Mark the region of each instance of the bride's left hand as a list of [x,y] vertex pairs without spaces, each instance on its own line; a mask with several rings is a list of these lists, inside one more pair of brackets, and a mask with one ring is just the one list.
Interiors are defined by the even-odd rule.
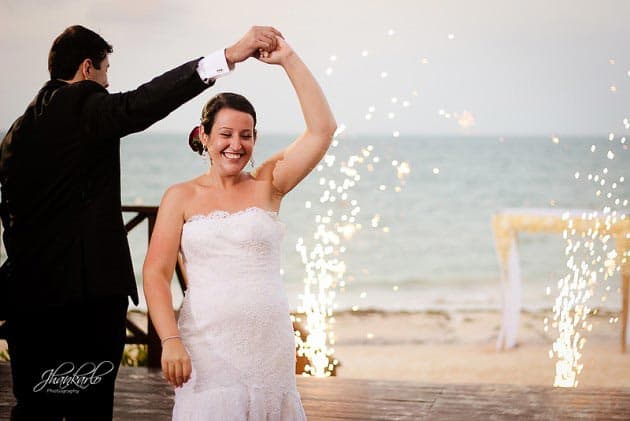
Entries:
[[263,50],[259,50],[258,59],[263,62],[269,64],[275,64],[284,65],[290,57],[291,57],[295,54],[294,51],[288,43],[280,36],[276,36],[277,45],[276,49],[271,52]]

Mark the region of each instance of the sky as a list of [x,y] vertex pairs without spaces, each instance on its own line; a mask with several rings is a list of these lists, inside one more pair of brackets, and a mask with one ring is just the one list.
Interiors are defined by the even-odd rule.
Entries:
[[[567,136],[572,135],[604,135],[621,127],[623,119],[630,116],[630,24],[630,2],[621,0],[527,0],[415,1],[323,0],[316,2],[301,0],[260,2],[236,0],[222,1],[175,1],[158,0],[66,1],[0,0],[0,54],[5,64],[0,84],[0,129],[7,129],[48,78],[47,56],[52,40],[68,26],[79,23],[98,32],[115,47],[110,59],[109,92],[127,91],[181,63],[235,43],[252,25],[271,25],[278,28],[320,81],[339,124],[345,125],[349,133],[388,134],[392,136],[421,134],[510,136],[517,135]],[[297,133],[305,128],[296,97],[283,69],[252,60],[239,64],[234,72],[148,130],[155,133],[185,133],[198,122],[203,104],[216,92],[231,91],[246,95],[258,109],[260,133]]]

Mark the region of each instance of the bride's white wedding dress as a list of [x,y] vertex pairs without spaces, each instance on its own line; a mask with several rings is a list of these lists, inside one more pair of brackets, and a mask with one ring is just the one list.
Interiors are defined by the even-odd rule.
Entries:
[[174,420],[183,421],[206,420],[306,420],[296,385],[295,370],[295,339],[290,319],[287,299],[280,275],[280,248],[285,226],[277,219],[277,214],[257,207],[252,207],[235,213],[218,211],[190,218],[183,226],[181,248],[188,280],[188,287],[178,321],[180,334],[192,360],[192,374],[190,380],[175,390]]

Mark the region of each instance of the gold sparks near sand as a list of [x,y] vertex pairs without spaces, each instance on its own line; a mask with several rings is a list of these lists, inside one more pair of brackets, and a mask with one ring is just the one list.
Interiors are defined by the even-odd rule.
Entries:
[[[342,257],[354,235],[364,228],[358,217],[362,209],[352,194],[352,189],[360,182],[362,173],[374,171],[376,166],[383,162],[371,145],[363,146],[359,152],[345,159],[338,159],[335,152],[346,126],[342,125],[334,137],[329,153],[317,168],[322,192],[319,199],[305,202],[305,208],[317,213],[315,217],[316,226],[312,240],[297,239],[296,249],[300,255],[305,268],[304,293],[300,297],[301,303],[295,320],[304,324],[307,336],[303,339],[300,333],[296,332],[298,355],[308,357],[309,363],[305,369],[305,375],[330,376],[338,363],[333,357],[335,340],[333,327],[335,322],[334,316],[336,292],[346,287],[346,266]],[[366,121],[381,119],[387,124],[399,124],[397,118],[411,107],[412,99],[391,95],[388,101],[379,105],[379,113],[375,105],[370,105],[363,116]],[[375,187],[378,192],[401,192],[411,171],[410,163],[393,159],[391,163],[397,178],[397,185],[389,186],[382,184]],[[475,125],[475,118],[470,111],[448,113],[442,109],[440,115],[448,119],[453,118],[461,128],[467,129]],[[375,209],[371,209],[365,227],[389,234],[390,228]],[[324,73],[329,77],[334,76],[335,66],[340,61],[337,55],[331,55]],[[381,69],[375,74],[377,83],[387,83],[389,74],[388,69]],[[390,141],[397,141],[402,134],[398,127],[392,127]],[[388,40],[396,39],[396,31],[391,27],[386,33]],[[362,58],[372,57],[372,53],[365,47],[359,53]],[[418,89],[412,89],[410,97],[419,97]],[[422,65],[428,65],[429,59],[423,56],[420,60]],[[351,310],[358,311],[360,306],[353,305]],[[448,39],[453,40],[456,36],[450,32]],[[441,171],[437,168],[433,168],[434,176]],[[393,290],[398,291],[399,287],[394,285]],[[368,333],[369,340],[374,334]],[[347,276],[349,282],[353,276]]]
[[[322,211],[315,216],[316,227],[313,236],[314,244],[310,249],[303,238],[298,239],[296,247],[305,267],[304,292],[300,297],[301,303],[296,320],[303,323],[308,334],[306,338],[302,338],[300,332],[295,332],[299,356],[306,356],[309,361],[304,374],[321,377],[330,376],[338,363],[333,357],[335,340],[333,326],[335,322],[334,316],[336,292],[346,286],[345,274],[346,268],[343,258],[348,243],[363,227],[358,218],[361,208],[358,201],[352,195],[352,190],[361,179],[361,171],[373,171],[374,165],[381,162],[372,145],[362,147],[358,154],[350,155],[346,160],[338,160],[335,153],[345,126],[341,125],[334,137],[330,150],[318,167],[319,183],[323,190],[319,198],[319,205]],[[394,188],[399,191],[410,171],[409,162],[392,161],[400,184]],[[371,227],[375,229],[380,227],[381,217],[377,212],[370,220]],[[311,201],[307,201],[304,208],[311,209],[314,205]],[[380,185],[378,190],[385,190],[386,185]],[[383,227],[382,232],[389,232],[389,227]],[[366,293],[362,292],[361,298],[365,298]]]
[[[352,197],[352,189],[360,182],[362,172],[371,173],[382,161],[371,145],[363,146],[360,151],[344,160],[338,159],[335,153],[345,126],[341,125],[333,140],[329,153],[317,168],[322,192],[318,201],[306,201],[305,209],[322,208],[315,217],[316,228],[313,236],[314,244],[310,247],[302,237],[298,239],[296,247],[305,267],[304,294],[300,296],[302,304],[298,309],[297,321],[305,324],[307,336],[303,338],[296,332],[298,355],[308,357],[309,363],[305,369],[305,375],[330,376],[338,363],[333,357],[335,340],[333,329],[336,291],[343,290],[346,285],[346,268],[343,258],[343,253],[355,234],[364,228],[359,219],[361,208],[357,200]],[[412,99],[391,95],[388,100],[378,106],[369,104],[363,119],[368,122],[380,119],[386,124],[398,124],[399,117],[412,106]],[[391,163],[397,178],[397,185],[389,186],[383,184],[376,186],[378,192],[401,192],[411,171],[410,162],[393,159]],[[452,119],[465,131],[475,125],[475,116],[467,110],[451,113],[441,109],[438,114],[445,119]],[[389,234],[390,228],[375,209],[371,209],[365,227]],[[339,62],[337,55],[331,55],[325,73],[329,77],[334,75],[334,65]],[[388,69],[381,69],[375,74],[377,83],[387,83],[389,75]],[[397,141],[402,134],[397,126],[390,128],[391,141]],[[389,28],[385,35],[391,40],[398,38],[394,28]],[[365,59],[372,56],[369,49],[365,48],[358,53]],[[419,97],[418,88],[410,90],[412,98]],[[418,59],[422,65],[429,65],[428,57]],[[441,169],[434,167],[432,173],[437,176]],[[452,41],[456,36],[450,32],[446,37]],[[359,306],[353,304],[352,311],[359,311]],[[373,333],[368,333],[368,339],[373,338]],[[400,290],[396,284],[392,291]],[[365,298],[365,291],[360,298]],[[353,278],[348,276],[348,282]]]
[[[621,195],[619,187],[625,180],[623,176],[613,176],[606,165],[596,174],[588,174],[587,180],[595,184],[595,196],[604,200],[603,211],[585,212],[578,216],[567,213],[562,216],[565,226],[563,237],[566,241],[567,275],[557,282],[558,294],[553,309],[554,314],[552,326],[558,330],[558,336],[549,352],[549,358],[557,357],[555,368],[554,387],[578,387],[578,376],[584,368],[580,361],[586,340],[585,333],[592,331],[592,324],[587,320],[591,310],[587,302],[594,296],[596,288],[604,285],[606,292],[610,291],[610,278],[617,273],[627,276],[630,271],[630,258],[627,251],[630,247],[630,220],[620,208],[627,206],[628,200]],[[615,159],[614,149],[615,135],[611,133],[608,139],[611,144],[604,156],[604,163]],[[620,138],[619,143],[622,147],[626,142],[626,138]],[[593,144],[589,150],[595,154],[596,148]],[[545,331],[549,330],[547,317],[545,321]],[[573,175],[576,179],[580,178],[579,170]],[[605,303],[607,296],[602,294],[601,301]],[[612,324],[619,318],[611,318]],[[547,288],[547,293],[551,294],[551,289]]]
[[[339,362],[333,358],[335,342],[334,327],[335,320],[334,316],[336,293],[346,286],[346,267],[343,256],[354,235],[364,228],[359,219],[361,206],[352,194],[353,188],[361,181],[363,172],[373,172],[382,161],[371,144],[362,146],[358,152],[349,156],[345,159],[336,157],[337,148],[346,128],[342,123],[335,134],[329,151],[317,167],[318,179],[322,192],[318,201],[307,201],[304,208],[311,209],[317,206],[315,218],[316,225],[311,247],[302,237],[297,240],[296,248],[305,267],[304,288],[296,320],[304,325],[307,335],[304,339],[299,332],[295,332],[298,355],[306,357],[309,361],[303,374],[322,377],[330,376]],[[392,96],[384,107],[390,110],[378,115],[376,105],[369,105],[364,120],[372,120],[378,117],[384,117],[391,122],[396,118],[396,112],[391,110],[391,106],[407,110],[411,105],[411,100]],[[397,194],[401,191],[411,170],[409,162],[394,160],[391,163],[399,183],[392,188]],[[365,226],[388,234],[390,228],[384,225],[379,213],[374,212]],[[400,137],[400,130],[394,129],[391,136],[392,142]],[[388,185],[382,184],[374,187],[380,192],[388,191]],[[378,75],[378,81],[387,78],[388,73],[382,70]],[[330,67],[325,70],[328,76],[333,74],[334,69]],[[368,57],[368,50],[362,50],[361,56]],[[330,56],[331,62],[337,62],[337,56]],[[395,32],[391,29],[387,34],[392,37]],[[353,305],[352,310],[357,311],[359,306]]]

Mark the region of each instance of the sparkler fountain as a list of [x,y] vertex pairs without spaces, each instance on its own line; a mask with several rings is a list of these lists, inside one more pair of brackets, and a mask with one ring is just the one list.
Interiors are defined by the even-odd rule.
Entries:
[[[374,154],[374,147],[370,145],[361,148],[360,153],[351,155],[345,160],[338,162],[334,152],[345,129],[343,124],[334,137],[330,153],[324,157],[323,162],[316,169],[320,173],[319,184],[324,188],[319,200],[320,213],[315,216],[316,227],[313,237],[315,243],[310,249],[304,239],[299,237],[296,247],[305,267],[304,292],[301,296],[302,303],[297,312],[303,315],[308,336],[303,338],[296,332],[298,355],[307,357],[309,361],[305,374],[322,377],[330,376],[339,362],[333,358],[335,338],[333,329],[336,291],[346,285],[345,275],[346,267],[343,258],[347,244],[355,233],[363,229],[363,225],[357,220],[361,209],[358,200],[352,196],[352,190],[361,179],[361,171],[372,171],[374,164],[380,163],[380,158]],[[393,161],[400,184],[395,191],[399,191],[410,171],[409,163]],[[371,227],[377,229],[380,217],[376,214],[371,220]],[[311,208],[315,205],[308,201],[304,207]],[[302,322],[301,317],[296,321]]]
[[[309,361],[305,368],[305,375],[330,376],[339,362],[333,358],[335,340],[334,329],[335,294],[346,286],[346,266],[343,258],[347,245],[355,234],[364,229],[358,218],[361,211],[360,203],[351,193],[360,181],[362,171],[372,172],[381,161],[372,145],[361,146],[359,151],[342,160],[337,159],[337,148],[347,128],[342,124],[335,135],[329,152],[317,168],[322,191],[318,203],[306,202],[304,207],[311,209],[316,206],[320,208],[315,216],[316,227],[313,236],[314,244],[309,247],[304,238],[299,238],[295,247],[305,267],[304,291],[295,321],[304,322],[307,333],[307,338],[302,338],[300,332],[296,332],[296,342],[299,356],[306,356]],[[393,189],[397,194],[401,191],[411,170],[410,162],[394,159],[390,162],[394,169],[398,184]],[[381,215],[376,211],[369,220],[368,229],[380,229],[385,233],[389,233],[389,227],[381,226]],[[461,126],[469,127],[474,125],[474,116],[466,111],[461,114],[453,113]],[[412,104],[409,100],[392,96],[385,108],[395,106],[408,110]],[[364,117],[366,121],[374,121],[376,107],[370,104]],[[391,109],[383,115],[386,122],[392,122],[397,116]],[[394,127],[391,132],[391,140],[395,141],[402,133]],[[387,79],[389,72],[379,71],[376,79],[382,81]],[[335,73],[332,65],[325,68],[325,74],[329,77]],[[359,54],[365,58],[370,56],[370,52],[366,48]],[[389,187],[381,183],[377,189],[384,192]],[[338,61],[337,55],[330,55],[330,61],[334,63]],[[396,32],[390,28],[386,34],[392,38]],[[428,58],[422,58],[422,65],[428,64]],[[439,168],[433,168],[433,175],[439,174]],[[419,95],[414,88],[410,95]],[[449,34],[448,39],[453,40],[455,35]],[[357,310],[359,306],[353,306],[353,310]]]
[[[578,378],[584,366],[580,362],[581,352],[586,342],[585,331],[592,331],[592,325],[588,320],[591,309],[588,303],[600,286],[604,285],[605,292],[601,297],[602,302],[606,301],[607,295],[611,288],[608,283],[613,275],[620,272],[622,277],[622,300],[628,300],[628,278],[630,274],[630,264],[628,254],[630,242],[630,220],[621,209],[628,206],[628,200],[623,197],[623,190],[619,188],[626,181],[623,175],[616,176],[607,166],[619,153],[627,153],[628,148],[626,138],[622,137],[617,141],[614,134],[610,133],[608,138],[609,144],[603,160],[606,164],[595,174],[590,173],[587,177],[588,181],[595,184],[595,196],[604,202],[602,211],[585,212],[578,216],[568,214],[562,215],[566,226],[563,232],[563,236],[567,243],[566,250],[568,274],[557,282],[558,293],[553,310],[553,327],[558,329],[558,336],[549,352],[550,359],[555,355],[558,359],[555,366],[554,387],[578,387]],[[590,149],[591,153],[597,153],[597,145],[592,145]],[[622,339],[625,346],[627,332],[622,332]],[[629,121],[625,118],[624,125],[626,129],[630,127]],[[614,249],[610,244],[611,238],[616,242]],[[619,318],[611,318],[610,323],[617,322]],[[574,178],[579,179],[581,175],[577,171]],[[627,313],[621,316],[627,318]]]

